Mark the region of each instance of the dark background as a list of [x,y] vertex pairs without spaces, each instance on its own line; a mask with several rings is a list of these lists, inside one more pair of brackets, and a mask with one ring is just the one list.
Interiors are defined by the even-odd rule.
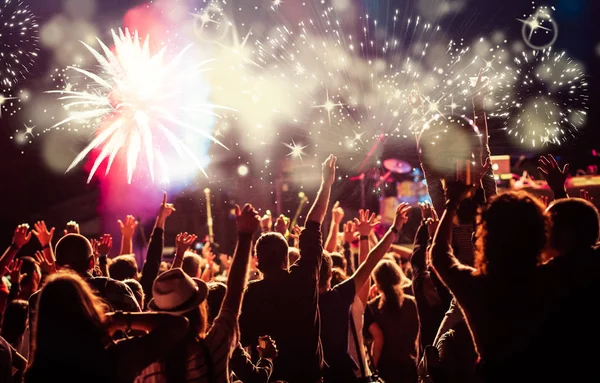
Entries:
[[[39,152],[41,137],[28,146],[24,152],[8,137],[23,123],[17,118],[1,117],[0,122],[0,244],[8,245],[15,225],[22,222],[32,223],[42,217],[59,228],[70,218],[92,222],[97,211],[98,185],[94,182],[86,184],[87,173],[81,168],[60,176],[48,171]],[[599,164],[599,158],[592,156],[592,149],[600,150],[600,133],[597,128],[600,116],[597,102],[600,90],[598,81],[600,57],[596,49],[600,43],[599,32],[600,0],[556,0],[536,5],[553,5],[557,8],[553,15],[560,28],[554,50],[566,50],[570,56],[582,63],[588,76],[589,112],[587,123],[579,136],[560,147],[548,147],[542,151],[558,154],[561,160],[572,164],[572,169],[582,168],[590,164]],[[465,10],[441,22],[450,35],[463,37],[467,41],[499,29],[505,31],[509,40],[520,39],[520,23],[514,19],[532,11],[531,2],[523,0],[506,0],[498,1],[470,0]],[[232,222],[229,216],[230,203],[250,198],[262,193],[262,201],[275,211],[273,196],[265,190],[248,188],[248,183],[261,184],[255,180],[240,181],[231,176],[214,198],[215,226],[224,233]],[[200,193],[204,187],[201,183],[181,193],[176,201],[181,210],[193,211],[197,221],[194,225],[204,230],[204,204]],[[490,121],[491,146],[493,154],[510,154],[516,158],[521,155],[532,157],[540,153],[526,152],[512,144],[499,129],[500,121]],[[103,0],[99,2],[96,20],[100,28],[103,20],[117,20],[129,9],[142,1]],[[417,165],[415,148],[405,142],[389,141],[379,158],[398,157]],[[361,0],[365,10],[385,16],[389,9],[414,7],[416,1],[397,0],[389,1]],[[27,0],[41,25],[62,8],[61,1]],[[333,199],[341,199],[346,207],[358,208],[360,192],[354,183],[346,181],[335,188]],[[31,75],[23,84],[36,91],[36,83],[47,70],[49,53],[42,48],[38,62]],[[297,191],[293,187],[283,198],[286,206],[280,209],[294,211],[297,205]],[[227,173],[235,175],[238,162],[225,160],[212,165]],[[91,225],[89,234],[98,235],[98,225]],[[190,222],[179,213],[178,223]],[[145,219],[147,228],[151,225],[151,219]],[[358,169],[348,169],[350,175]]]

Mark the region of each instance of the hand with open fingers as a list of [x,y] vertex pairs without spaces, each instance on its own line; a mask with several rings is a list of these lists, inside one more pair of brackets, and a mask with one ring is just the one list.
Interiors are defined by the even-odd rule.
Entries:
[[349,221],[344,224],[343,229],[343,239],[344,243],[351,243],[357,239],[359,234],[358,234],[357,230],[356,225],[353,221]]
[[254,234],[257,230],[260,224],[260,217],[258,213],[251,204],[246,204],[242,210],[237,204],[235,209],[237,218],[238,232],[246,234]]
[[257,350],[260,358],[267,358],[273,360],[278,357],[278,350],[275,341],[269,336],[263,336],[259,338],[259,345],[257,346]]
[[268,210],[265,215],[263,215],[260,219],[260,225],[261,229],[263,232],[267,232],[271,231],[272,225],[273,227],[272,220],[272,216],[270,211]]
[[160,220],[166,220],[166,218],[170,216],[175,210],[174,206],[172,203],[168,203],[167,200],[167,191],[163,192],[163,199],[160,206],[158,216]]
[[194,234],[189,234],[186,232],[177,235],[176,240],[176,251],[177,253],[182,254],[189,250],[189,249],[193,243],[194,243],[197,238],[198,237]]
[[550,203],[550,200],[548,196],[540,195],[539,198],[539,200],[543,203],[546,208],[548,208]]
[[277,219],[274,226],[274,231],[279,233],[285,236],[287,232],[290,222],[284,215],[280,215]]
[[594,198],[590,196],[589,192],[583,189],[580,189],[580,198],[585,200],[591,203],[593,202]]
[[56,269],[56,265],[53,259],[51,260],[47,259],[44,254],[40,251],[39,251],[34,254],[34,258],[36,262],[40,267],[43,273],[47,274],[51,274],[57,271]]
[[125,220],[125,222],[118,220],[121,232],[123,237],[128,238],[133,238],[133,236],[137,227],[138,223],[132,215],[128,215]]
[[327,185],[331,185],[335,182],[336,168],[337,158],[332,154],[322,163],[322,182]]
[[410,211],[411,207],[408,203],[404,202],[401,202],[396,211],[396,216],[395,214],[393,225],[396,229],[396,230],[400,231],[403,226],[408,220],[408,212]]
[[434,210],[432,204],[428,201],[424,202],[419,202],[418,204],[421,211],[422,218],[424,221],[432,217],[432,211]]
[[27,274],[22,274],[20,273],[23,262],[21,259],[13,259],[5,269],[5,274],[8,274],[10,277],[11,283],[15,283],[20,284],[22,280],[26,275]]
[[344,211],[340,206],[340,205],[339,201],[336,201],[332,209],[332,220],[339,225],[342,221],[344,217]]
[[43,247],[49,246],[52,240],[55,231],[54,227],[48,230],[46,225],[44,221],[39,221],[34,224],[34,230],[32,230],[33,234],[35,235],[42,246]]
[[80,229],[79,224],[75,221],[72,220],[68,222],[67,223],[63,232],[63,235],[72,234],[80,234]]
[[112,236],[109,234],[104,234],[100,239],[98,243],[98,252],[100,256],[106,256],[109,254],[112,247]]
[[368,209],[366,211],[360,208],[359,213],[359,217],[354,219],[356,225],[356,229],[360,236],[368,236],[379,222],[375,213],[371,213]]
[[566,163],[562,169],[556,160],[552,155],[546,156],[541,156],[538,162],[538,168],[537,168],[547,181],[549,187],[553,190],[560,190],[564,188],[564,185],[569,175],[570,165]]
[[29,224],[23,223],[25,224],[18,225],[15,230],[14,235],[13,233],[12,244],[13,244],[20,249],[21,248],[30,241],[31,237],[31,232],[28,232],[29,228]]

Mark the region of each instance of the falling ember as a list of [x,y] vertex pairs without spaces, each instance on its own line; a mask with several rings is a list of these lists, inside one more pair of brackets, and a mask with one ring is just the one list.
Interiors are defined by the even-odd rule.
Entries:
[[52,128],[78,123],[94,132],[94,137],[72,162],[67,171],[75,167],[95,149],[101,149],[91,168],[88,181],[90,181],[102,163],[107,160],[106,175],[117,158],[124,160],[127,171],[127,179],[130,184],[143,155],[145,157],[150,177],[154,181],[155,167],[159,167],[163,179],[169,181],[165,146],[177,153],[181,159],[187,158],[206,175],[203,165],[182,137],[186,133],[193,133],[224,147],[212,134],[212,117],[219,117],[213,110],[218,108],[225,109],[205,102],[208,88],[202,80],[201,73],[207,70],[206,62],[187,64],[185,58],[190,46],[183,49],[170,62],[165,58],[166,48],[154,54],[150,52],[148,36],[143,42],[136,33],[119,30],[119,35],[113,31],[114,53],[98,38],[103,54],[83,43],[100,64],[100,71],[94,72],[76,67],[69,67],[90,82],[81,90],[74,88],[49,91],[58,94],[70,116],[55,124]]

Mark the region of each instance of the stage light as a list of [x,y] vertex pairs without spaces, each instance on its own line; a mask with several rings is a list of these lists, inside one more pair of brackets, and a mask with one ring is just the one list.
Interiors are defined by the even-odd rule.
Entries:
[[238,174],[243,177],[248,175],[249,171],[248,167],[245,165],[240,165],[237,170]]

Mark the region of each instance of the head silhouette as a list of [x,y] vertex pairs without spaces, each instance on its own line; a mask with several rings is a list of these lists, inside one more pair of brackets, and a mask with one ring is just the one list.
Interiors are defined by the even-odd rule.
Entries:
[[549,217],[545,213],[543,203],[526,192],[508,192],[493,197],[490,203],[481,209],[477,231],[476,250],[477,248],[476,265],[480,273],[502,277],[529,272],[533,270],[541,260],[542,252],[546,246],[549,229]]
[[266,276],[272,273],[282,270],[286,270],[289,268],[288,245],[284,237],[279,233],[271,232],[262,235],[256,242],[255,249],[258,262],[258,269]]
[[560,254],[581,250],[594,246],[598,240],[600,228],[599,225],[599,213],[595,206],[591,203],[583,199],[577,198],[571,198],[558,200],[552,203],[547,210],[550,215],[552,222],[549,243],[551,249]]

